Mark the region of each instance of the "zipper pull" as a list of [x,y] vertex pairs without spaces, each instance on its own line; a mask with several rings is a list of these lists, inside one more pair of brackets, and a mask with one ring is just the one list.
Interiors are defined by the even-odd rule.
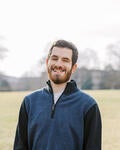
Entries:
[[55,109],[55,104],[53,104],[52,107],[51,118],[53,118]]

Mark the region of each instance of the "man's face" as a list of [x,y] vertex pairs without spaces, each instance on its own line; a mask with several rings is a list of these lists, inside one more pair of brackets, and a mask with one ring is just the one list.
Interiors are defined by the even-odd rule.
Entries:
[[47,60],[46,62],[47,66],[48,74],[50,80],[56,84],[61,84],[67,82],[69,80],[72,73],[74,69],[73,68],[75,67],[72,67],[72,50],[67,48],[54,47],[50,56]]

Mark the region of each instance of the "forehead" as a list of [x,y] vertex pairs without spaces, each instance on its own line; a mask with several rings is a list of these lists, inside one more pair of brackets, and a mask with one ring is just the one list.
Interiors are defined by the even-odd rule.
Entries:
[[51,56],[56,55],[56,56],[64,58],[64,57],[67,58],[72,59],[72,50],[68,48],[57,47],[53,47],[52,51]]

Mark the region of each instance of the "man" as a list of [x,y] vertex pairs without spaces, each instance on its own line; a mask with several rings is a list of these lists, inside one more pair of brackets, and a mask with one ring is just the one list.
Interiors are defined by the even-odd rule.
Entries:
[[26,96],[23,101],[20,109],[19,118],[14,145],[14,150],[101,150],[101,121],[100,112],[97,104],[94,99],[77,88],[76,82],[70,79],[72,72],[73,74],[77,67],[76,61],[77,63],[78,53],[77,48],[70,42],[63,40],[57,40],[52,46],[49,52],[46,62],[47,70],[49,79],[47,83],[47,87],[36,91]]

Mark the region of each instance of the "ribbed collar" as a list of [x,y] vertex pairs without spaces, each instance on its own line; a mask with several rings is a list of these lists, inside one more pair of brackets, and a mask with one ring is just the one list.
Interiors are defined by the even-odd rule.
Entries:
[[[67,95],[78,90],[76,82],[73,80],[72,80],[68,82],[63,93]],[[53,93],[53,91],[50,80],[49,80],[45,83],[47,83],[49,92]]]

